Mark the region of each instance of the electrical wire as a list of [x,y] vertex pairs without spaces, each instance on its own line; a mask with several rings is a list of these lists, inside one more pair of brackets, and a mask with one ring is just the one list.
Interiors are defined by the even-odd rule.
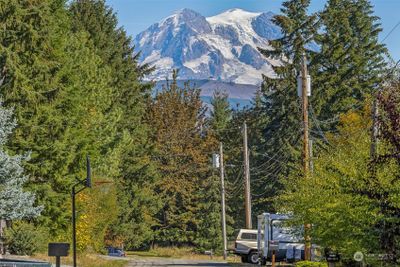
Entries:
[[394,31],[400,24],[400,20],[390,31],[382,40],[381,43],[383,43]]
[[329,144],[329,142],[323,132],[318,122],[318,120],[317,120],[311,104],[310,104],[309,108],[310,112],[309,112],[311,116],[311,118],[315,125],[316,125],[320,135],[327,144]]
[[244,183],[239,183],[239,184],[230,190],[228,188],[227,193],[230,196],[236,196],[239,192],[240,191],[244,188]]
[[[230,186],[235,185],[237,185],[239,180],[241,180],[241,177],[243,177],[243,171],[244,170],[240,169],[236,178],[234,182],[231,182],[227,179],[225,179],[229,182]],[[226,171],[224,171],[224,174],[227,178],[228,176],[226,175]],[[241,184],[243,183],[238,183]]]
[[279,160],[276,159],[275,158],[273,163],[268,165],[266,168],[262,168],[261,166],[265,166],[267,164],[265,163],[256,168],[250,169],[252,172],[253,170],[252,174],[257,174],[264,173],[267,171],[275,169],[275,168],[280,166],[283,164],[287,164],[291,156],[292,155],[288,155],[284,158]]
[[[265,190],[264,192],[260,194],[255,194],[253,193],[250,195],[258,197],[264,195],[267,191],[268,193],[269,187],[268,189],[266,185],[263,189],[265,189]],[[273,174],[275,175],[280,172],[283,167],[281,165],[281,167],[277,169],[274,173],[270,173],[269,175]]]

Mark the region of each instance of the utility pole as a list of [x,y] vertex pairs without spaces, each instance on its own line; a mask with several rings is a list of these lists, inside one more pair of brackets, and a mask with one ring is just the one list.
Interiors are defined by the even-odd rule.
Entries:
[[[311,91],[309,80],[308,72],[307,67],[307,59],[305,53],[303,53],[302,65],[301,72],[301,78],[302,84],[301,88],[302,106],[303,128],[304,128],[303,141],[303,158],[304,178],[308,179],[310,174],[309,171],[309,165],[310,163],[309,158],[310,154],[309,149],[309,128],[308,105],[308,95]],[[311,228],[311,224],[307,223],[305,225],[305,260],[311,260],[311,238],[309,234]]]
[[304,174],[305,178],[308,178],[309,174],[309,128],[308,105],[308,80],[307,82],[308,74],[306,62],[306,57],[304,53],[303,55],[302,70],[301,69],[302,79],[302,108],[303,126],[304,130],[303,137],[303,162]]
[[243,124],[243,137],[244,167],[244,171],[245,177],[244,181],[245,195],[245,225],[246,229],[252,229],[251,207],[250,185],[250,179],[249,158],[248,148],[247,129],[247,125],[245,121]]
[[222,221],[222,225],[223,245],[223,256],[225,261],[227,258],[227,243],[226,224],[226,218],[225,199],[225,194],[224,175],[224,168],[223,149],[223,145],[221,141],[220,144],[220,169],[221,189],[221,203]]

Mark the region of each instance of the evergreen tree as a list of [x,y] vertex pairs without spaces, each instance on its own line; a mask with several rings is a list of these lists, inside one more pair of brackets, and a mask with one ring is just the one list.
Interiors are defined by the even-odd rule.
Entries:
[[216,137],[222,142],[222,135],[224,131],[229,125],[230,119],[231,121],[232,111],[229,104],[228,98],[228,94],[224,92],[219,91],[215,91],[212,98],[211,102],[212,108],[211,112],[210,125],[211,129],[215,132]]
[[276,194],[281,187],[278,177],[287,175],[293,165],[300,162],[300,144],[299,140],[302,133],[301,122],[301,104],[297,95],[296,86],[296,78],[297,74],[301,68],[302,56],[305,53],[309,58],[312,53],[308,48],[312,43],[319,27],[316,26],[316,15],[307,15],[310,0],[288,0],[283,3],[282,14],[274,17],[274,22],[281,27],[282,37],[276,40],[271,41],[273,50],[260,50],[267,57],[277,59],[282,61],[282,65],[272,66],[277,76],[273,78],[264,77],[264,81],[262,90],[263,96],[261,99],[264,111],[267,117],[266,124],[264,127],[264,137],[265,143],[262,145],[264,149],[264,163],[275,165],[267,172],[268,178],[265,182],[272,185]]
[[[46,205],[41,219],[44,224],[52,222],[57,227],[61,225],[65,227],[68,222],[67,215],[60,207],[64,205],[66,198],[57,194],[66,191],[66,170],[73,156],[65,157],[66,151],[61,143],[54,147],[53,141],[64,139],[65,128],[61,118],[48,113],[52,108],[53,100],[58,98],[64,87],[58,82],[63,79],[60,70],[62,65],[64,44],[63,37],[57,34],[62,28],[62,22],[65,16],[60,6],[51,5],[50,1],[32,1],[28,2],[14,1],[1,1],[0,6],[0,19],[3,26],[0,31],[1,38],[0,49],[0,68],[2,72],[2,83],[0,88],[6,106],[15,106],[15,116],[19,124],[10,140],[9,147],[18,154],[31,151],[31,159],[26,165],[26,169],[32,178],[30,182],[37,193],[39,201]],[[60,23],[56,24],[55,15]]]
[[70,23],[64,1],[32,1],[28,2],[10,1],[7,3],[1,2],[1,18],[3,27],[0,31],[2,37],[0,45],[0,67],[3,71],[1,89],[6,106],[15,106],[15,116],[19,123],[8,145],[16,154],[31,150],[31,160],[25,164],[30,177],[29,187],[36,192],[39,203],[44,204],[44,210],[38,222],[48,227],[52,234],[65,234],[70,224],[69,203],[70,187],[76,178],[84,175],[84,158],[88,153],[92,156],[94,171],[103,173],[104,168],[102,163],[108,159],[109,152],[104,144],[108,144],[115,134],[115,114],[110,115],[113,91],[107,86],[111,77],[109,69],[94,52],[95,48],[85,32],[71,33]]
[[[96,48],[96,52],[108,66],[113,78],[108,81],[108,85],[112,91],[110,112],[110,116],[118,118],[115,129],[116,134],[103,149],[112,151],[114,165],[112,178],[117,178],[118,184],[118,200],[121,205],[118,226],[112,226],[111,234],[116,240],[123,238],[128,247],[138,247],[148,244],[153,238],[152,228],[156,222],[153,218],[158,209],[159,204],[153,190],[156,174],[150,158],[151,146],[147,141],[148,128],[143,119],[146,101],[151,89],[151,85],[143,83],[139,80],[151,70],[146,65],[138,66],[138,54],[134,53],[134,48],[131,44],[131,39],[122,28],[118,28],[116,15],[110,7],[106,6],[104,1],[90,0],[79,0],[72,2],[70,8],[74,31],[86,31]],[[109,159],[104,162],[109,163]]]
[[243,123],[246,122],[248,135],[248,143],[250,162],[250,172],[251,194],[253,221],[256,221],[256,215],[273,209],[271,198],[277,191],[275,177],[271,177],[271,173],[276,173],[277,162],[270,158],[266,157],[265,150],[264,128],[268,121],[268,117],[264,111],[264,107],[262,103],[263,95],[258,91],[251,107],[233,111],[229,127],[224,130],[222,139],[224,142],[224,150],[226,167],[227,210],[231,218],[235,218],[234,222],[231,222],[234,229],[239,229],[244,227],[244,188],[243,143]]
[[378,42],[378,36],[381,31],[379,19],[373,15],[372,7],[369,1],[330,0],[320,14],[321,22],[324,26],[324,31],[318,35],[317,42],[321,50],[317,53],[310,64],[314,66],[312,76],[315,90],[311,99],[314,109],[319,119],[327,122],[320,126],[326,130],[334,129],[339,114],[346,112],[350,109],[361,107],[363,102],[379,83],[381,75],[385,68],[384,55],[387,49]]
[[[301,104],[296,94],[296,78],[301,68],[301,56],[304,52],[310,60],[309,69],[312,79],[312,95],[310,99],[309,111],[311,126],[311,138],[316,139],[320,145],[327,141],[324,132],[335,130],[340,114],[354,108],[360,108],[368,95],[379,82],[379,77],[385,65],[383,60],[383,56],[386,50],[378,41],[378,34],[381,30],[376,18],[372,14],[372,8],[368,1],[334,0],[328,2],[323,12],[319,13],[320,19],[316,24],[316,15],[307,15],[308,1],[288,1],[284,2],[282,11],[283,15],[276,16],[274,20],[282,29],[283,37],[277,40],[272,41],[273,51],[262,50],[263,54],[283,61],[283,66],[274,67],[277,76],[273,79],[264,77],[264,110],[268,117],[265,127],[265,142],[264,147],[268,157],[263,160],[268,163],[268,158],[274,157],[277,175],[271,176],[286,176],[292,167],[300,162],[300,142],[299,138],[302,133],[301,124]],[[319,151],[318,147],[314,151],[315,155]]]
[[[160,177],[156,184],[156,192],[160,196],[162,205],[158,218],[160,224],[157,228],[157,241],[162,244],[195,244],[206,245],[200,239],[210,239],[207,235],[200,237],[201,233],[205,234],[209,231],[216,232],[220,227],[220,220],[215,219],[219,217],[219,201],[216,201],[216,193],[209,193],[205,195],[202,186],[209,187],[215,183],[209,179],[216,179],[211,174],[210,157],[217,147],[216,141],[207,131],[205,116],[205,109],[200,98],[200,93],[198,89],[190,88],[188,82],[183,89],[177,85],[177,71],[174,71],[172,82],[168,82],[164,89],[156,95],[149,107],[149,122],[154,130],[152,138],[155,143],[155,157],[160,175]],[[199,228],[204,229],[207,225],[210,230],[198,232]],[[211,194],[213,198],[207,199]]]
[[0,104],[0,183],[1,187],[0,194],[0,218],[7,220],[14,220],[34,218],[40,215],[43,207],[39,206],[35,206],[35,195],[30,192],[26,192],[23,187],[30,177],[24,174],[24,170],[22,163],[27,157],[19,155],[10,156],[5,149],[5,145],[8,141],[8,137],[16,126],[16,122],[12,118],[12,110],[6,109]]
[[[112,235],[116,238],[123,237],[128,247],[139,247],[153,239],[151,228],[155,223],[153,216],[158,207],[157,198],[153,192],[154,182],[157,175],[150,158],[151,146],[148,142],[148,127],[143,120],[147,101],[151,91],[151,84],[140,82],[142,77],[151,70],[147,65],[138,66],[138,55],[134,51],[131,39],[122,28],[118,27],[117,17],[113,10],[100,0],[79,0],[72,2],[70,9],[74,31],[83,31],[87,32],[96,49],[96,53],[109,68],[112,78],[107,82],[112,94],[110,98],[112,105],[109,111],[109,116],[118,118],[115,127],[115,134],[103,148],[112,152],[114,165],[112,178],[117,178],[118,186],[118,198],[121,205],[118,226],[113,226]],[[104,161],[108,164],[109,160]]]
[[278,184],[273,175],[278,175],[280,164],[272,155],[272,157],[265,154],[266,148],[266,141],[264,133],[264,128],[268,123],[269,117],[264,110],[263,104],[265,100],[264,96],[259,90],[253,100],[253,105],[247,112],[246,120],[248,127],[248,133],[250,157],[251,192],[252,202],[252,211],[254,215],[253,220],[256,220],[256,215],[273,209],[271,197],[275,195]]
[[[222,235],[221,207],[220,202],[221,202],[220,185],[220,179],[218,175],[211,175],[201,180],[196,193],[197,197],[197,206],[195,214],[197,225],[193,242],[199,252],[203,252],[206,250],[221,251],[223,242]],[[231,218],[227,218],[228,222]]]

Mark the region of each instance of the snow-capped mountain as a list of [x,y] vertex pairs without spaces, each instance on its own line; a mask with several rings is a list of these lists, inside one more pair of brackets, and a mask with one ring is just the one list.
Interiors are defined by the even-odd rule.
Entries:
[[212,17],[205,17],[191,9],[183,9],[155,24],[135,37],[136,50],[141,51],[141,61],[156,66],[156,71],[148,78],[156,80],[163,80],[171,74],[171,69],[176,68],[180,69],[179,79],[186,80],[214,80],[232,83],[259,85],[262,80],[262,75],[274,76],[271,65],[280,63],[265,59],[258,51],[257,47],[269,49],[269,40],[275,39],[281,36],[280,28],[272,23],[273,13],[253,13],[238,9],[231,9]]

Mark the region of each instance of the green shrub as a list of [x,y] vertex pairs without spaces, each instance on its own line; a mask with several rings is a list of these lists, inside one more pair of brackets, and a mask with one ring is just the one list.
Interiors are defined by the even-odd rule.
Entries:
[[318,262],[304,261],[300,261],[302,262],[297,262],[295,266],[298,267],[326,267],[327,265],[326,263]]
[[19,221],[13,223],[12,227],[5,230],[5,239],[7,247],[10,253],[18,255],[33,255],[35,252],[42,251],[44,247],[47,240],[45,232],[41,229],[37,228],[32,224],[25,222]]

